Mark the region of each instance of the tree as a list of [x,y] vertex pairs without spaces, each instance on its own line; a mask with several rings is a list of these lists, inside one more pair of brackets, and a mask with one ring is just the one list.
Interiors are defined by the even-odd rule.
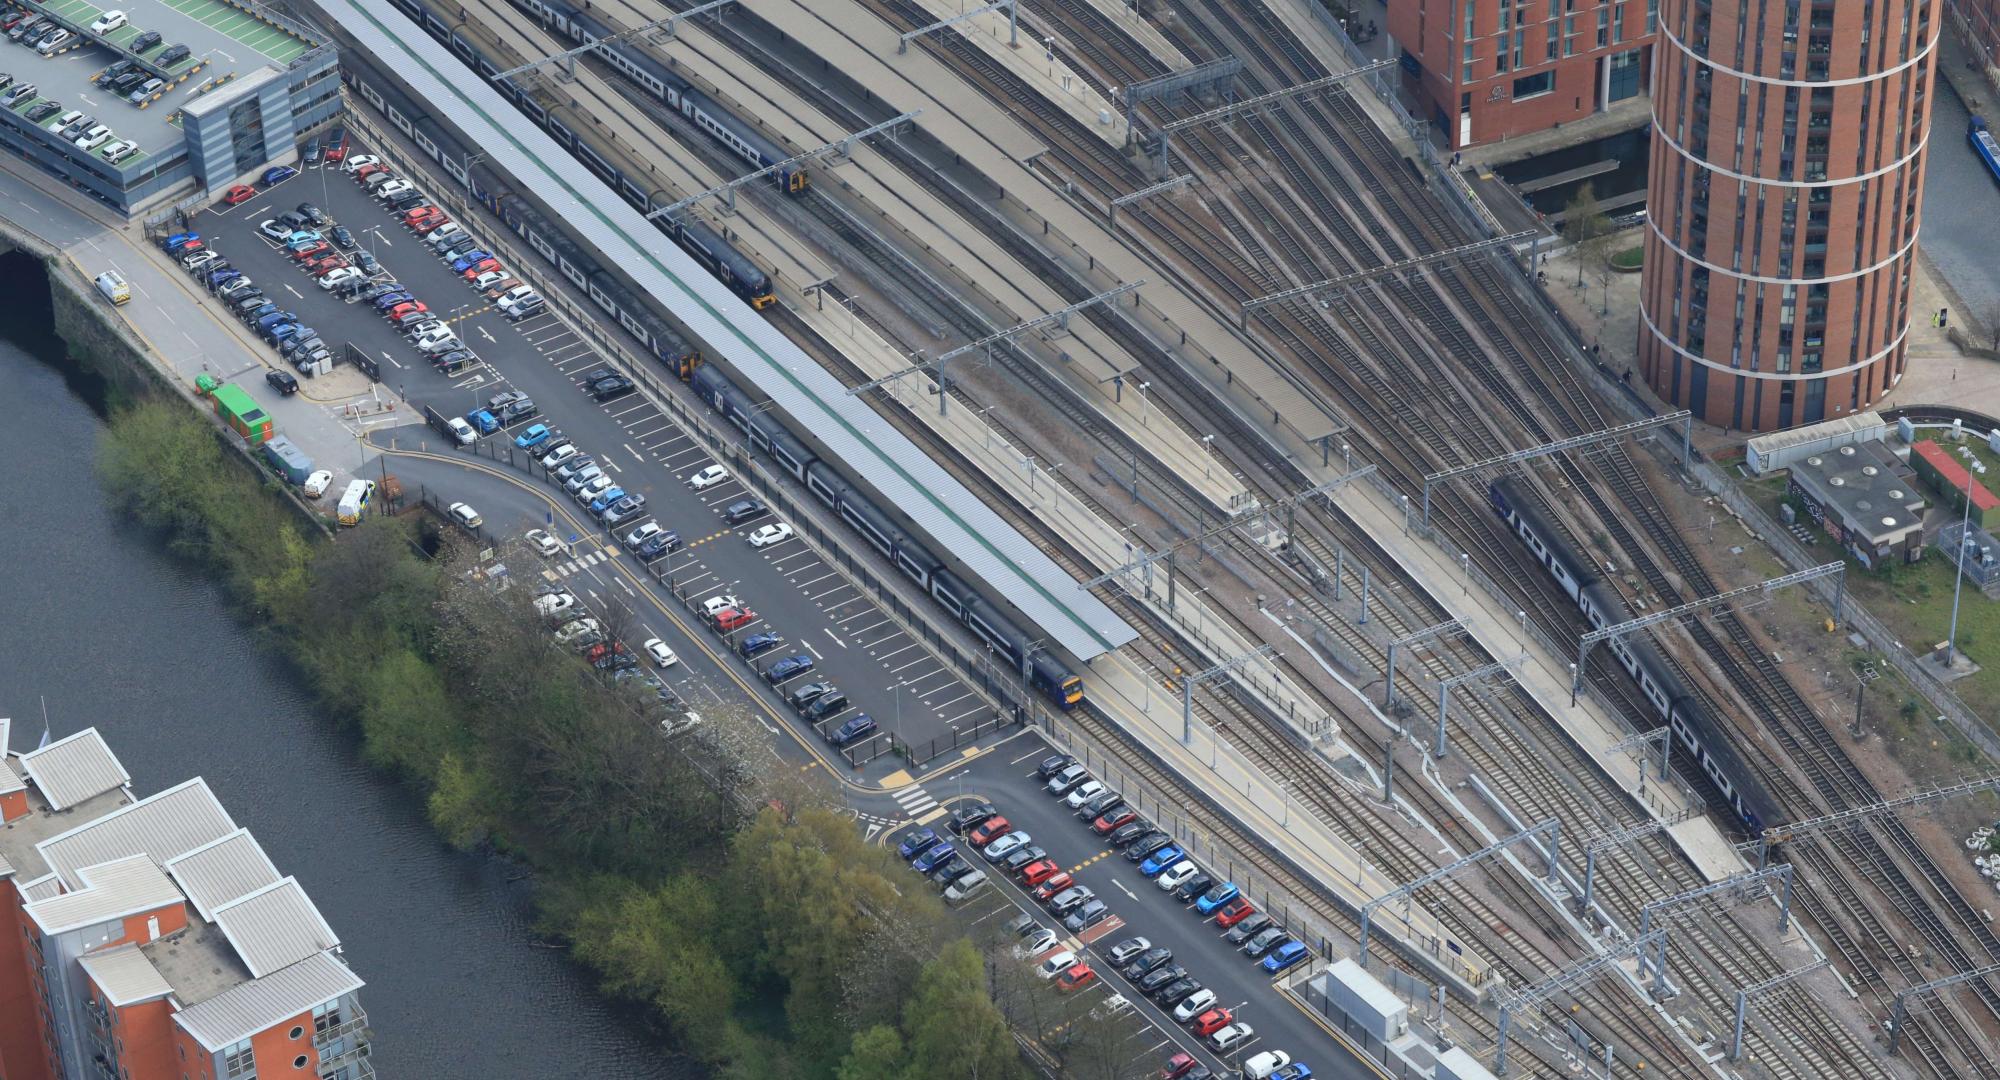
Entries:
[[1613,227],[1608,217],[1603,213],[1591,183],[1585,182],[1566,205],[1563,227],[1564,237],[1575,247],[1578,269],[1578,285],[1583,286],[1586,263],[1603,263]]
[[968,1080],[1010,1080],[1026,1074],[1007,1022],[984,989],[984,961],[968,939],[961,938],[949,944],[937,958],[927,964],[904,1010],[909,1052],[909,1075],[917,1077],[953,1077]]
[[836,1080],[899,1080],[904,1070],[905,1052],[902,1036],[895,1026],[884,1024],[866,1028],[855,1033],[847,1055],[835,1073]]

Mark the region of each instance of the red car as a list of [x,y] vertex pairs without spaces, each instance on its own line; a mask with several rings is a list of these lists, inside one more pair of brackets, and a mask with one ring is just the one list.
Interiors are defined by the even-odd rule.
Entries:
[[1071,874],[1067,872],[1058,872],[1044,880],[1036,889],[1033,895],[1038,902],[1045,902],[1053,897],[1057,893],[1072,886],[1074,882]]
[[468,282],[475,280],[480,274],[501,270],[501,265],[496,259],[488,258],[479,261],[462,272],[463,278]]
[[1002,815],[996,815],[970,832],[967,837],[969,843],[976,847],[983,848],[1000,837],[1006,835],[1013,830],[1012,824]]
[[1159,1074],[1160,1080],[1176,1080],[1190,1072],[1200,1063],[1193,1055],[1183,1052],[1173,1054]]
[[254,198],[259,192],[252,186],[239,184],[231,187],[226,191],[223,201],[224,205],[235,206]]
[[1024,886],[1038,886],[1060,871],[1060,865],[1051,859],[1041,859],[1029,863],[1018,872]]
[[343,258],[337,255],[326,255],[306,261],[305,267],[313,276],[317,277],[336,269],[347,267],[349,263]]
[[333,245],[321,241],[291,253],[293,259],[302,263],[334,252]]
[[757,620],[758,616],[755,612],[747,609],[740,610],[733,608],[726,608],[717,614],[716,619],[717,628],[724,632],[729,632],[749,625]]
[[358,182],[365,181],[367,177],[379,173],[389,171],[387,167],[378,162],[368,164],[354,171],[353,178]]
[[398,216],[407,223],[413,224],[420,219],[435,217],[442,217],[444,212],[436,206],[421,206],[398,212]]
[[1244,898],[1240,896],[1226,904],[1216,912],[1215,923],[1218,928],[1228,929],[1255,912],[1255,908]]
[[1234,1022],[1232,1009],[1216,1008],[1199,1014],[1189,1025],[1197,1036],[1206,1037]]
[[1137,816],[1135,812],[1128,808],[1117,808],[1098,818],[1092,826],[1094,831],[1100,835],[1107,835],[1119,828],[1136,820]]
[[24,11],[14,11],[0,19],[0,31],[10,30],[26,18],[28,13]]
[[349,141],[344,129],[336,129],[332,135],[325,151],[325,160],[330,163],[337,163],[343,161],[349,151]]
[[522,284],[519,280],[512,277],[508,277],[496,283],[484,291],[484,295],[490,299],[495,299],[510,290]]
[[386,316],[391,321],[398,319],[407,314],[414,312],[429,312],[428,306],[419,301],[409,301],[395,306],[389,310]]
[[1094,970],[1086,963],[1078,963],[1060,974],[1056,981],[1058,990],[1065,993],[1078,990],[1091,984],[1096,978]]

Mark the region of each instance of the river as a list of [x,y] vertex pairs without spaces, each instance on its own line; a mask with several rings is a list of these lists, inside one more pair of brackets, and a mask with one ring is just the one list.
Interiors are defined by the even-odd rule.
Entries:
[[102,422],[85,398],[94,388],[66,381],[39,266],[11,255],[0,264],[0,402],[8,403],[12,460],[0,475],[0,512],[7,551],[0,559],[0,591],[8,617],[0,621],[0,715],[13,717],[13,750],[29,749],[40,739],[43,695],[55,737],[98,726],[144,796],[198,774],[205,777],[238,824],[252,829],[281,871],[297,877],[344,943],[345,956],[368,985],[360,994],[374,1031],[373,1063],[384,1080],[495,1080],[502,1077],[693,1078],[703,1071],[662,1051],[635,1014],[600,997],[561,951],[532,944],[529,899],[515,866],[450,850],[433,835],[418,799],[376,774],[360,759],[355,739],[317,715],[305,691],[229,612],[205,576],[161,553],[157,540],[113,516],[91,470]]

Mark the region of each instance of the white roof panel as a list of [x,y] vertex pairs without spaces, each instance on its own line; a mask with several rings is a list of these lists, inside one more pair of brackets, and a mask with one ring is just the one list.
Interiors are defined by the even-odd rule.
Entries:
[[724,359],[862,480],[985,583],[988,599],[1009,601],[1047,637],[1084,662],[1133,640],[1137,632],[862,400],[701,267],[621,198],[447,52],[381,0],[313,0],[327,16],[371,52],[426,104],[479,147],[487,162],[507,173],[554,211],[643,291],[665,305],[714,354]]
[[166,870],[187,894],[204,920],[214,923],[216,908],[280,880],[274,864],[246,828],[238,830],[167,862]]
[[183,895],[151,859],[141,852],[110,862],[80,869],[81,886],[72,891],[27,904],[24,909],[45,934],[56,934],[183,902]]
[[282,1021],[359,989],[365,983],[333,954],[323,951],[264,977],[251,980],[175,1014],[175,1021],[213,1053]]
[[172,994],[172,988],[137,946],[128,944],[84,956],[79,963],[115,1008]]
[[201,777],[196,777],[37,844],[36,849],[68,888],[81,888],[80,868],[143,853],[161,865],[233,831],[237,827]]
[[340,942],[295,879],[288,877],[218,907],[214,919],[254,977],[263,977],[313,954],[337,947]]
[[60,810],[129,783],[130,777],[94,726],[21,755],[20,759],[29,777],[53,809]]

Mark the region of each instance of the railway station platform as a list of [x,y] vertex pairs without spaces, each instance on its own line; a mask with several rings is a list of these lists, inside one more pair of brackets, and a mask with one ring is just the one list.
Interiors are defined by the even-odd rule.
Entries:
[[[1194,66],[1194,61],[1187,56],[1148,20],[1137,13],[1135,0],[1129,3],[1125,0],[1086,0],[1104,17],[1130,36],[1171,72],[1179,72]],[[1034,11],[1030,8],[1028,13],[1032,19]]]
[[[1009,13],[998,10],[978,12],[976,0],[914,0],[937,21],[958,19],[953,25],[930,32],[934,34],[957,33],[1060,110],[1081,122],[1087,129],[1116,149],[1125,146],[1131,134],[1121,108],[1098,92],[1094,86],[1024,25],[1010,36]],[[912,39],[909,52],[918,50],[918,42]]]

